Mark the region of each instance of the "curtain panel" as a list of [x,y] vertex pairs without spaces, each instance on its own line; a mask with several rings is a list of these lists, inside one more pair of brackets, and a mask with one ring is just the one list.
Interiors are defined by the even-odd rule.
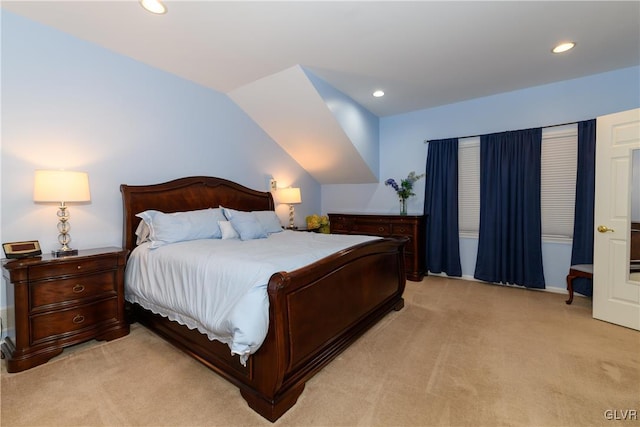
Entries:
[[[596,124],[596,119],[578,122],[578,143],[576,189],[574,223],[571,265],[584,264],[593,264],[594,234],[595,183]],[[592,280],[585,278],[576,278],[573,282],[574,291],[587,296],[592,296],[593,288]]]
[[480,218],[478,252],[474,277],[487,282],[514,284],[532,288],[545,288],[542,260],[541,215],[540,189],[541,185],[541,146],[542,128],[505,132],[481,136],[480,155]]
[[459,244],[458,202],[458,138],[429,141],[426,168],[426,178],[424,204],[424,212],[427,216],[426,236],[426,262],[427,270],[434,273],[445,273],[449,276],[462,277]]

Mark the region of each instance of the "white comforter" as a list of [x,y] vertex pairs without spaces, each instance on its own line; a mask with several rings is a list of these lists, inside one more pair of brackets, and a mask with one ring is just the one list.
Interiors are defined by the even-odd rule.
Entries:
[[268,330],[268,308],[267,283],[272,274],[281,271],[291,271],[314,262],[335,252],[378,237],[343,235],[330,235],[286,230],[263,239],[244,241],[233,239],[226,240],[216,239],[197,240],[170,244],[156,249],[148,249],[149,242],[139,245],[132,253],[127,264],[125,279],[125,298],[163,316],[229,345],[232,354],[238,354],[242,363],[261,346]]

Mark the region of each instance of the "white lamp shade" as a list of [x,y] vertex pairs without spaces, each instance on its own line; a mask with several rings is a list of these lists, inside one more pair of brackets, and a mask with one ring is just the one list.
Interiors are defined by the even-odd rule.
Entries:
[[90,192],[88,178],[88,174],[84,172],[80,172],[57,170],[35,170],[33,201],[38,202],[83,202],[90,201]]
[[301,203],[301,195],[300,188],[281,188],[283,189],[278,189],[276,193],[276,197],[279,203],[288,204],[296,204]]

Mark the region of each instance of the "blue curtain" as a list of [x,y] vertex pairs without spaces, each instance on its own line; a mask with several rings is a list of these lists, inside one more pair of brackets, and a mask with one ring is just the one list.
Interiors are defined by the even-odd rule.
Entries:
[[450,276],[462,276],[459,249],[458,198],[458,138],[429,141],[426,168],[426,175],[424,212],[427,216],[426,237],[426,261],[427,269],[434,273],[445,273]]
[[[594,225],[595,172],[596,130],[596,119],[578,122],[578,151],[575,206],[573,240],[571,261],[571,265],[593,263]],[[593,287],[591,279],[583,278],[576,278],[573,282],[574,291],[587,296],[592,296]]]
[[477,261],[474,277],[487,282],[515,284],[533,288],[545,288],[542,261],[540,184],[541,180],[541,128],[506,132],[481,136],[480,191],[480,223]]

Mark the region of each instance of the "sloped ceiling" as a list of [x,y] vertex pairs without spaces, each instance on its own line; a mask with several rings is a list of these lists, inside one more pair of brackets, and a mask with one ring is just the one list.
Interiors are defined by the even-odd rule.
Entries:
[[[286,70],[258,80],[229,93],[230,97],[280,145],[292,157],[320,183],[325,184],[358,183],[368,183],[377,182],[377,171],[372,171],[358,151],[300,66],[295,66]],[[370,141],[377,147],[378,141]]]

